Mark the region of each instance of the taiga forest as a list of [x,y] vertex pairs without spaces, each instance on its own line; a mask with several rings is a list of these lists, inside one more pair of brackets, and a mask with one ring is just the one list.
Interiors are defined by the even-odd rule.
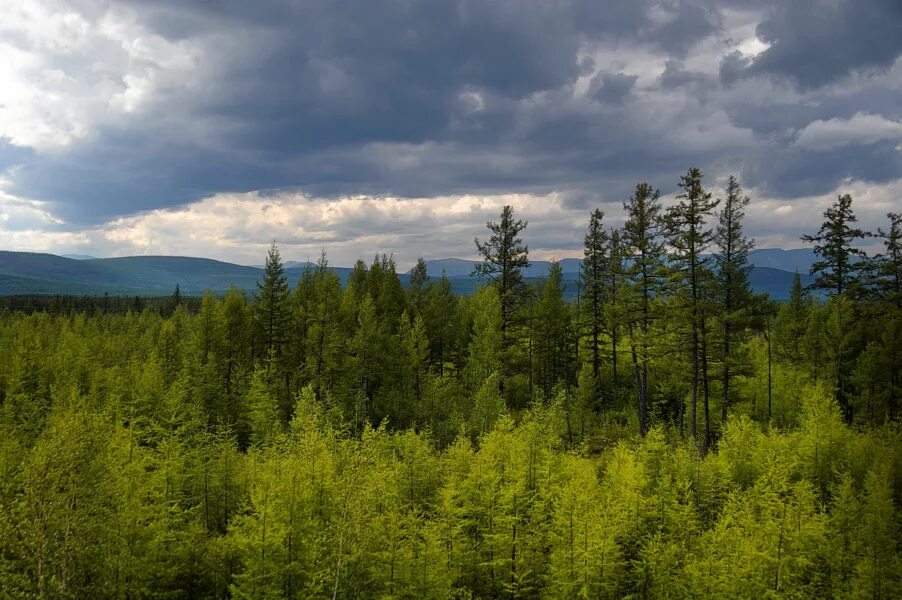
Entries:
[[472,295],[454,295],[447,278],[418,262],[403,285],[391,254],[357,262],[346,286],[329,270],[327,252],[296,281],[286,279],[278,247],[273,242],[257,291],[141,299],[68,299],[0,310],[0,598],[902,598],[902,558],[899,551],[902,496],[902,432],[899,427],[902,358],[902,216],[892,212],[877,232],[858,228],[851,195],[841,195],[802,239],[818,254],[809,287],[797,275],[788,302],[754,293],[748,283],[750,240],[742,226],[750,199],[732,176],[724,189],[708,190],[695,167],[682,176],[676,201],[665,206],[656,188],[641,182],[623,204],[624,226],[615,229],[601,210],[587,211],[579,290],[568,296],[557,262],[538,286],[521,275],[529,260],[527,223],[509,206],[475,239],[480,285]]

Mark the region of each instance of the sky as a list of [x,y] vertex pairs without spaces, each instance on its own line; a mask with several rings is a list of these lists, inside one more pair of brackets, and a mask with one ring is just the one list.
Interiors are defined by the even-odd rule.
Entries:
[[393,252],[402,267],[424,258],[473,257],[474,240],[508,203],[529,225],[523,235],[534,258],[579,256],[590,209],[602,208],[611,227],[624,223],[622,204],[638,181],[649,181],[671,202],[681,174],[693,165],[702,168],[706,187],[718,197],[729,174],[735,174],[752,199],[745,226],[760,247],[801,247],[800,235],[816,231],[823,211],[841,193],[851,193],[860,224],[871,230],[884,225],[887,211],[902,210],[902,5],[898,0],[265,0],[0,0],[0,249],[113,256],[157,254],[199,256],[259,265],[273,240],[286,260],[316,259],[324,248],[333,264],[347,265],[378,252]]

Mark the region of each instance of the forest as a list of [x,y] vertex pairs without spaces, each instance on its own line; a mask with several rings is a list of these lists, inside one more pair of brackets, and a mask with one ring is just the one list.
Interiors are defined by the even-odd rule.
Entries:
[[556,263],[540,285],[527,285],[520,271],[528,264],[527,225],[509,205],[475,242],[482,285],[470,297],[453,295],[448,279],[419,261],[403,286],[391,254],[357,262],[346,286],[329,269],[326,253],[296,281],[288,282],[274,242],[257,292],[170,298],[146,305],[140,298],[108,298],[119,310],[44,302],[31,311],[0,308],[0,598],[902,598],[902,560],[899,553],[902,459],[898,398],[902,389],[902,214],[889,213],[885,227],[871,233],[858,228],[850,196],[842,194],[803,238],[817,253],[813,285],[804,289],[797,275],[788,303],[753,294],[748,283],[750,239],[742,225],[750,199],[733,176],[722,190],[706,190],[699,168],[683,175],[675,202],[665,205],[657,188],[641,182],[623,205],[625,225],[613,229],[600,209],[587,214],[579,297],[568,301]]

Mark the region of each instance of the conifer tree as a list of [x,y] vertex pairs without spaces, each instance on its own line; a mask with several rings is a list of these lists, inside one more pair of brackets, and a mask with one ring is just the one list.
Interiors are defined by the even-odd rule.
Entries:
[[627,217],[622,236],[624,257],[628,265],[624,276],[632,287],[636,298],[628,310],[628,318],[631,328],[631,338],[638,337],[639,352],[633,352],[638,402],[640,433],[644,436],[648,429],[648,390],[652,324],[656,317],[653,303],[663,289],[664,277],[663,272],[665,256],[662,237],[663,229],[660,199],[660,192],[647,183],[638,183],[634,193],[624,205]]
[[314,280],[315,266],[309,262],[305,262],[298,281],[290,297],[291,318],[289,324],[290,331],[285,335],[288,338],[284,352],[286,366],[291,372],[295,385],[293,389],[299,389],[301,385],[300,381],[303,376],[302,370],[306,360],[306,344],[309,330],[313,320]]
[[606,271],[607,277],[607,287],[608,305],[606,311],[607,328],[610,338],[611,349],[610,355],[612,370],[612,383],[615,393],[619,383],[618,364],[619,352],[618,348],[623,317],[622,297],[623,293],[624,259],[624,252],[621,233],[620,229],[612,229],[609,234],[608,263]]
[[535,344],[534,358],[536,379],[546,401],[551,399],[555,385],[562,382],[569,386],[573,382],[574,376],[572,367],[575,361],[570,309],[565,302],[563,296],[563,274],[559,261],[552,261],[547,279],[542,283],[533,321]]
[[374,398],[380,373],[377,364],[380,359],[379,352],[379,344],[382,333],[382,328],[376,317],[374,302],[369,294],[365,294],[361,302],[358,317],[357,330],[349,345],[355,368],[350,374],[355,387],[361,393],[365,403],[363,416],[378,424],[379,420],[375,415],[374,406]]
[[672,247],[671,262],[677,287],[687,293],[690,335],[689,344],[689,355],[691,363],[691,399],[690,434],[696,438],[698,387],[701,383],[704,403],[705,435],[702,446],[706,451],[711,440],[707,359],[706,319],[706,284],[711,277],[705,253],[714,236],[714,232],[706,223],[718,203],[702,187],[702,172],[693,166],[681,179],[679,186],[682,192],[677,195],[678,203],[667,211],[668,243]]
[[895,417],[899,394],[902,390],[902,334],[902,258],[902,213],[887,213],[890,223],[888,231],[878,230],[878,237],[883,238],[884,250],[877,258],[876,263],[877,279],[876,283],[878,294],[883,303],[878,309],[880,313],[878,320],[883,330],[880,335],[882,342],[880,349],[881,370],[888,375],[886,389],[883,393],[886,399],[888,415],[891,419]]
[[426,293],[429,281],[428,268],[426,262],[422,257],[418,257],[417,262],[411,270],[409,274],[409,282],[408,286],[411,304],[418,314],[422,312],[422,306],[425,293]]
[[166,384],[172,384],[175,380],[181,367],[181,355],[179,345],[179,336],[178,331],[173,319],[168,319],[164,323],[160,331],[159,344],[159,352],[164,376]]
[[608,279],[609,258],[608,253],[609,236],[603,225],[604,212],[597,208],[591,213],[588,230],[584,238],[584,257],[581,265],[582,285],[585,311],[588,324],[592,372],[597,384],[601,379],[600,371],[601,361],[601,337],[603,330],[604,307],[606,302],[606,286]]
[[305,346],[306,365],[305,370],[318,400],[322,400],[325,394],[333,388],[341,359],[343,334],[341,327],[340,303],[342,298],[339,277],[328,269],[328,260],[324,251],[321,256],[312,277],[311,322],[307,331]]
[[251,443],[262,444],[271,441],[281,428],[282,422],[277,398],[272,389],[273,367],[271,362],[258,363],[251,377],[247,394],[247,402],[249,438]]
[[369,269],[366,264],[362,259],[358,259],[355,263],[347,282],[346,291],[355,299],[355,303],[362,299],[364,293],[369,292]]
[[271,353],[279,355],[282,345],[286,342],[285,335],[289,319],[289,290],[280,254],[274,241],[268,252],[265,264],[263,281],[258,283],[256,314],[262,356],[267,359]]
[[245,419],[244,408],[241,401],[252,365],[251,338],[252,331],[248,305],[243,291],[238,291],[232,288],[219,305],[217,332],[217,367],[219,378],[219,392],[214,399],[214,415],[229,425],[236,428],[242,444],[246,441]]
[[861,260],[865,255],[863,251],[854,247],[853,243],[867,235],[863,230],[854,226],[857,220],[852,208],[852,197],[848,193],[839,196],[832,206],[824,212],[824,220],[817,234],[802,236],[802,240],[813,244],[815,254],[820,258],[811,266],[811,274],[816,276],[812,285],[814,289],[824,290],[833,295],[842,295],[858,283],[858,273],[863,264]]
[[424,322],[426,331],[429,338],[431,359],[433,366],[437,366],[439,376],[444,378],[446,363],[453,355],[457,341],[457,327],[458,297],[453,293],[451,282],[443,271],[442,277],[437,280],[430,281],[426,289],[423,311]]
[[[522,269],[529,267],[528,248],[521,240],[520,235],[527,225],[526,221],[514,219],[513,208],[507,204],[502,211],[500,221],[486,223],[491,235],[485,242],[475,238],[476,247],[483,260],[475,266],[474,274],[488,278],[497,289],[500,303],[500,324],[503,350],[507,352],[513,344],[514,339],[512,328],[516,312],[523,304],[527,296],[527,288],[523,280]],[[504,394],[504,376],[507,370],[507,361],[503,361],[502,376],[499,380],[500,389]]]
[[468,343],[467,363],[465,369],[470,389],[478,388],[486,378],[501,371],[503,364],[503,340],[501,330],[501,316],[500,303],[497,287],[486,287],[478,290],[469,300],[466,307],[471,313],[471,322],[472,334]]
[[423,409],[423,392],[425,384],[427,363],[429,348],[423,318],[418,315],[412,320],[406,312],[402,315],[398,333],[402,354],[398,358],[402,363],[401,381],[406,393],[405,401],[413,404],[411,410],[405,410],[405,423],[413,422],[422,425],[425,416]]
[[801,283],[801,277],[799,273],[795,272],[790,292],[789,302],[781,305],[774,323],[774,334],[776,350],[778,356],[796,368],[802,364],[805,358],[804,338],[808,327],[808,319],[810,307],[805,298],[805,291]]
[[400,316],[407,309],[407,298],[397,273],[396,265],[393,255],[384,253],[376,256],[369,271],[367,288],[374,302],[377,316],[384,322],[389,332],[396,334]]
[[179,283],[177,283],[170,298],[170,307],[169,314],[171,315],[181,305],[182,301],[182,296]]
[[877,282],[878,291],[890,304],[894,304],[896,308],[902,308],[902,213],[890,213],[886,214],[890,222],[889,230],[878,229],[877,237],[882,238],[885,250],[877,259]]
[[749,281],[750,264],[748,260],[748,254],[755,244],[746,237],[743,231],[743,221],[750,198],[742,193],[741,186],[735,177],[731,175],[728,180],[714,235],[717,251],[714,258],[717,269],[717,288],[721,310],[722,338],[722,369],[721,384],[722,388],[721,415],[722,423],[726,421],[728,407],[731,401],[730,390],[734,338],[743,326],[752,297]]
[[[843,309],[845,304],[841,299],[843,295],[857,289],[860,283],[859,273],[866,264],[864,252],[853,246],[856,241],[867,236],[866,232],[855,226],[857,219],[853,212],[851,195],[845,194],[839,196],[832,206],[824,212],[824,220],[817,234],[802,236],[802,240],[814,244],[814,252],[820,258],[811,267],[811,273],[815,278],[812,288],[825,291],[832,296],[841,297],[835,304],[837,324],[837,331],[844,332],[849,325]],[[833,356],[835,361],[835,383],[837,398],[847,421],[851,421],[852,414],[847,387],[850,366],[847,356],[844,335],[834,340]]]
[[890,597],[902,592],[902,577],[900,573],[902,562],[897,552],[898,538],[898,529],[892,497],[889,470],[881,461],[874,465],[867,474],[864,484],[864,497],[862,502],[861,539],[864,552],[857,566],[853,589],[855,596],[875,598]]

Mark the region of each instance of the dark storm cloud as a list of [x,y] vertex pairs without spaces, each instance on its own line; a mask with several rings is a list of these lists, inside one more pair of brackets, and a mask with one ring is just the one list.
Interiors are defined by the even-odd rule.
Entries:
[[[186,3],[174,0],[129,2],[139,25],[176,45],[197,46],[199,58],[185,78],[132,117],[93,126],[89,134],[61,149],[41,153],[0,144],[0,170],[14,165],[9,192],[50,202],[54,213],[74,224],[94,223],[144,210],[175,206],[220,192],[297,188],[311,195],[374,194],[427,197],[446,194],[566,191],[565,205],[581,209],[597,198],[608,202],[622,199],[638,180],[649,180],[666,191],[673,189],[679,173],[694,163],[713,173],[735,168],[752,184],[779,195],[806,195],[850,176],[878,182],[898,177],[899,157],[891,142],[819,152],[794,148],[796,132],[816,119],[847,118],[863,110],[899,119],[895,82],[887,75],[864,96],[814,91],[810,98],[774,86],[775,93],[752,101],[741,92],[776,84],[758,74],[788,79],[804,91],[837,81],[853,72],[887,69],[899,54],[902,38],[897,1],[778,3],[759,15],[757,35],[771,46],[753,58],[720,41],[728,32],[723,6],[707,1],[473,1],[467,0],[401,1],[344,0]],[[100,19],[106,4],[90,2],[81,9],[86,18]],[[720,65],[719,73],[685,66],[694,51],[699,63]],[[754,4],[728,3],[747,12]],[[578,90],[581,76],[589,91]]]
[[592,93],[593,97],[603,102],[615,104],[625,100],[633,88],[638,78],[636,75],[629,75],[622,73],[601,73],[592,81]]
[[749,162],[746,167],[746,178],[782,197],[790,197],[824,194],[834,190],[847,178],[853,178],[868,182],[884,182],[897,178],[902,171],[902,154],[894,146],[899,142],[877,142],[849,149],[844,147],[822,151],[815,151],[791,147],[764,154],[754,162]]
[[660,85],[665,88],[677,88],[689,85],[703,85],[711,83],[711,78],[702,73],[687,70],[678,60],[666,60],[664,70],[658,80]]
[[719,75],[722,82],[726,85],[731,85],[746,74],[752,61],[737,50],[728,54],[721,59],[719,67]]
[[683,57],[693,46],[713,33],[717,30],[718,13],[713,8],[690,3],[662,3],[661,9],[670,17],[662,24],[649,30],[644,37],[654,43],[667,52],[678,57]]
[[868,71],[885,69],[891,66],[902,52],[902,2],[895,0],[795,0],[777,3],[757,28],[757,37],[771,45],[747,67],[748,74],[767,74],[787,78],[804,88],[817,87],[831,83],[855,71]]

